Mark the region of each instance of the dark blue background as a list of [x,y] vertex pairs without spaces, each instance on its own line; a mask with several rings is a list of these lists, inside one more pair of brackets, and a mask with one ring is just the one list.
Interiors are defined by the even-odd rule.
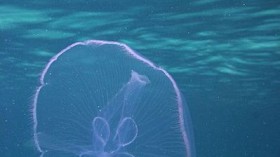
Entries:
[[197,157],[279,157],[280,129],[280,79],[280,2],[276,0],[238,0],[232,1],[210,0],[144,0],[140,1],[130,0],[53,0],[37,1],[1,0],[0,5],[0,157],[25,157],[38,156],[32,145],[32,119],[30,111],[33,95],[38,83],[39,75],[44,66],[52,56],[73,42],[91,39],[110,40],[126,43],[138,52],[164,68],[172,74],[186,97],[192,117],[197,151]]

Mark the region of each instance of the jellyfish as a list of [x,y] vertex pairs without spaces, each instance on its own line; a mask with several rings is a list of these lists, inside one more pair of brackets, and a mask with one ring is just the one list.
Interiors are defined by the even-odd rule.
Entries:
[[41,157],[195,157],[195,150],[190,115],[186,103],[181,94],[175,81],[167,71],[143,57],[124,44],[117,42],[94,40],[75,43],[62,50],[49,61],[40,75],[40,84],[35,93],[32,106],[33,128],[34,141],[36,148],[39,152]]

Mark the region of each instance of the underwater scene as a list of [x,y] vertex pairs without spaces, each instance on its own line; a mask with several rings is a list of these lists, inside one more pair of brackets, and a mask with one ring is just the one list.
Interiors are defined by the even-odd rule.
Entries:
[[1,0],[0,5],[0,157],[280,157],[280,7],[280,2],[276,0],[238,0],[232,1],[208,0],[59,0],[24,1],[13,0]]

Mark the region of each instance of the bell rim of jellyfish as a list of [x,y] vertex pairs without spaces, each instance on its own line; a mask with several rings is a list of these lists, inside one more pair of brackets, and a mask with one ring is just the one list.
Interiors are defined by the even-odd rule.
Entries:
[[[162,72],[168,79],[171,83],[174,90],[176,94],[176,98],[178,110],[178,115],[179,127],[182,135],[181,135],[184,143],[187,156],[188,157],[195,157],[195,148],[194,144],[191,144],[188,138],[194,135],[188,135],[186,126],[186,123],[184,119],[185,114],[189,114],[188,113],[184,113],[184,109],[189,107],[183,105],[183,99],[180,91],[175,81],[171,75],[165,70],[139,54],[133,50],[128,46],[125,44],[113,41],[93,40],[86,40],[86,41],[74,43],[68,46],[52,57],[43,69],[43,70],[40,75],[39,82],[39,86],[36,88],[32,103],[31,109],[33,124],[33,136],[36,149],[40,152],[42,157],[43,157],[45,152],[40,145],[40,143],[38,137],[38,123],[37,106],[40,93],[46,84],[44,79],[45,79],[46,74],[54,62],[56,62],[59,57],[65,53],[66,53],[71,49],[77,46],[86,46],[92,44],[94,44],[98,46],[105,45],[112,45],[120,47],[124,50],[124,53],[128,53],[130,55],[134,58],[155,70]],[[191,134],[193,134],[192,131]]]

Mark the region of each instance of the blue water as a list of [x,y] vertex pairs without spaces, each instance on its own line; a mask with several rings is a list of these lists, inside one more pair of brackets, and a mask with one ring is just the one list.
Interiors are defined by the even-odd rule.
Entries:
[[0,124],[0,154],[4,157],[34,157],[39,155],[32,143],[32,129],[31,106],[36,87],[39,85],[39,74],[51,57],[71,43],[92,39],[117,41],[127,44],[142,55],[163,67],[172,75],[181,89],[189,107],[193,124],[197,157],[261,157],[265,156],[274,157],[279,157],[280,129],[280,99],[278,95],[280,87],[280,43],[280,10],[280,3],[276,0],[247,0],[228,1],[208,0],[151,0],[139,1],[123,0],[119,1],[101,0],[84,1],[76,0],[69,1],[57,0],[49,0],[29,2],[14,0],[5,0],[0,2]]

